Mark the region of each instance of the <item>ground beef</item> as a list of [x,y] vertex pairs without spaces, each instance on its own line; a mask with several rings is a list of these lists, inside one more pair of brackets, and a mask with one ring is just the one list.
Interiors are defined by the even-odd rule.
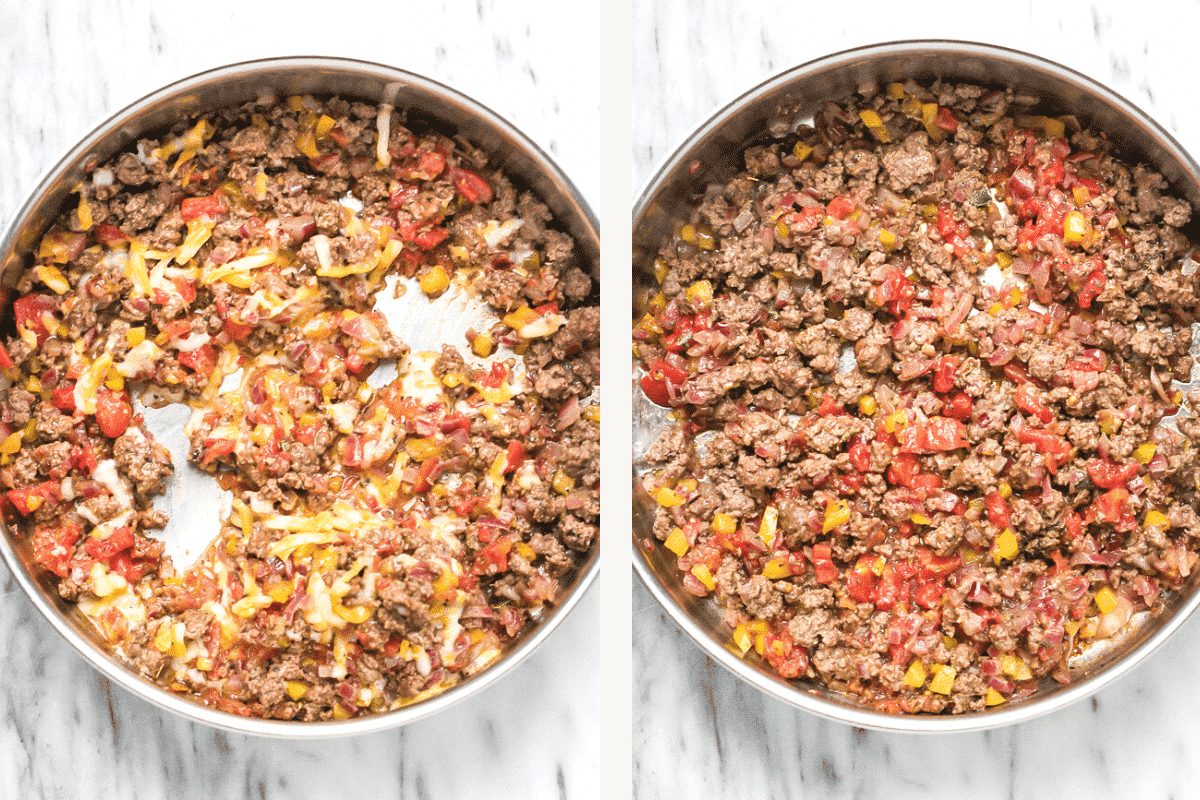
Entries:
[[[1180,409],[1171,382],[1189,378],[1199,279],[1183,268],[1191,208],[1152,167],[1123,164],[1099,134],[1048,108],[1005,117],[1013,92],[939,82],[926,86],[908,83],[870,87],[817,113],[814,123],[746,150],[745,171],[709,191],[659,250],[654,267],[662,292],[651,293],[633,339],[646,399],[673,408],[676,419],[645,455],[642,485],[658,504],[650,546],[671,548],[685,592],[715,597],[734,632],[732,648],[760,653],[781,677],[821,682],[876,708],[895,713],[963,713],[1029,696],[1043,677],[1069,682],[1071,647],[1116,635],[1131,611],[1157,611],[1197,564],[1196,450],[1200,429],[1186,408],[1177,431],[1160,423]],[[999,270],[1000,284],[980,276]]]
[[[437,693],[491,664],[542,621],[596,549],[599,526],[599,309],[594,274],[542,201],[514,184],[467,141],[406,124],[407,112],[308,96],[207,111],[98,164],[14,276],[16,335],[7,337],[0,483],[9,531],[131,666],[163,687],[234,714],[313,721],[387,711]],[[154,504],[180,467],[146,429],[149,407],[187,403],[187,459],[234,496],[217,536],[192,566],[175,565],[154,532],[170,521]],[[395,282],[394,293],[464,291],[489,303],[491,321],[433,353],[410,353],[375,306],[378,293]],[[376,141],[380,125],[390,126],[383,155]]]

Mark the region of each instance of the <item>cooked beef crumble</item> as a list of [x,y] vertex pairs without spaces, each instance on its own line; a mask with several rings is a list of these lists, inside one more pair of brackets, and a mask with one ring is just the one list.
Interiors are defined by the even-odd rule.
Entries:
[[[436,693],[487,665],[546,612],[595,546],[598,522],[598,295],[568,236],[553,228],[546,205],[517,187],[470,145],[434,132],[409,130],[393,108],[305,96],[253,103],[191,119],[92,170],[15,283],[15,333],[0,351],[0,478],[7,524],[116,649],[141,672],[167,688],[236,714],[315,721],[389,710]],[[190,404],[190,460],[233,493],[233,512],[194,567],[175,566],[151,531],[169,522],[153,505],[175,473],[170,453],[147,429],[138,404]],[[456,286],[482,296],[502,319],[437,353],[410,353],[374,307],[377,294],[405,278],[433,298]],[[397,362],[398,378],[381,386],[366,379],[387,360]]]
[[740,653],[755,649],[784,678],[807,677],[893,713],[974,711],[1031,695],[1044,675],[1069,682],[1070,654],[1120,632],[1135,612],[1162,608],[1163,593],[1180,587],[1197,563],[1196,448],[1200,426],[1192,416],[1168,427],[1184,400],[1171,381],[1189,379],[1199,277],[1182,230],[1193,212],[1152,169],[1115,156],[1103,133],[1017,105],[1012,91],[910,82],[863,89],[842,103],[830,103],[790,137],[747,149],[744,172],[708,192],[661,250],[653,269],[661,285],[633,333],[643,392],[652,402],[676,409],[672,422],[645,455],[644,487],[657,502],[653,534],[677,559],[684,588],[720,602]]

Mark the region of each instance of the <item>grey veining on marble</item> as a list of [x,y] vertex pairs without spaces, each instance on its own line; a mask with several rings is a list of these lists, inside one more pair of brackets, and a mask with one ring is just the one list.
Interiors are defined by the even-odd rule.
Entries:
[[[398,730],[346,740],[298,744],[223,733],[176,718],[113,687],[60,640],[0,566],[0,798],[115,798],[159,800],[163,797],[283,800],[338,797],[463,798],[467,797],[596,798],[599,778],[599,649],[592,634],[599,626],[598,592],[592,591],[550,639],[511,675],[443,713]],[[97,121],[165,83],[225,63],[284,54],[339,55],[391,64],[444,81],[506,117],[549,152],[587,198],[598,194],[599,44],[594,34],[599,4],[581,4],[570,12],[546,0],[454,2],[261,3],[214,0],[200,4],[123,0],[103,3],[31,0],[0,7],[0,219],[7,219],[44,169]]]
[[[636,798],[817,798],[821,800],[895,798],[1156,798],[1200,796],[1200,690],[1195,665],[1200,657],[1200,619],[1187,620],[1173,640],[1128,674],[1089,700],[1017,727],[973,734],[920,736],[864,731],[812,716],[760,695],[717,666],[669,619],[635,577],[633,592],[633,790]],[[633,10],[633,184],[638,188],[691,129],[723,105],[773,73],[822,55],[858,45],[908,38],[972,39],[1021,49],[1059,61],[1105,83],[1159,119],[1192,153],[1200,153],[1200,113],[1192,67],[1200,10],[1196,3],[1108,4],[1079,1],[963,4],[728,2],[721,0],[642,0]]]

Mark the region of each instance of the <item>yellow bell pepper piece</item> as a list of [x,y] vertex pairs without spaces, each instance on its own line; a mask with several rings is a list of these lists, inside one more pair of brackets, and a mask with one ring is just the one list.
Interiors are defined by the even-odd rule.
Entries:
[[785,578],[791,576],[791,570],[783,559],[772,559],[765,564],[762,572],[763,576],[769,579],[774,580]]
[[1162,529],[1169,528],[1170,524],[1169,519],[1162,513],[1156,510],[1151,510],[1146,513],[1144,520],[1144,527],[1154,527]]
[[1107,614],[1113,611],[1117,606],[1117,601],[1114,593],[1110,587],[1104,585],[1095,595],[1095,602],[1101,613]]
[[698,564],[692,567],[691,574],[711,592],[715,588],[715,581],[708,567],[702,564]]
[[998,565],[1002,560],[1010,560],[1018,554],[1019,550],[1018,542],[1011,529],[1005,529],[996,539],[992,546],[991,553],[994,563]]
[[930,683],[930,691],[948,696],[951,693],[956,675],[956,669],[947,665],[936,665],[936,673]]
[[1137,447],[1133,454],[1134,458],[1138,463],[1147,464],[1154,458],[1157,448],[1156,444],[1148,442]]
[[904,684],[913,688],[921,688],[924,684],[927,678],[927,673],[919,659],[915,659],[907,670],[903,679]]
[[690,547],[685,536],[680,528],[674,527],[667,537],[664,543],[666,547],[678,556],[684,555]]
[[829,502],[826,506],[824,515],[823,532],[827,533],[845,524],[850,520],[851,514],[850,508],[845,502],[838,500],[834,500]]
[[998,705],[1006,702],[1005,698],[993,688],[989,688],[986,697],[985,704],[990,707]]
[[728,535],[734,533],[737,527],[737,522],[735,518],[730,515],[723,513],[718,513],[713,515],[712,528],[715,532]]
[[684,504],[684,498],[668,487],[661,487],[656,493],[655,497],[658,504],[664,507],[669,508],[678,506]]

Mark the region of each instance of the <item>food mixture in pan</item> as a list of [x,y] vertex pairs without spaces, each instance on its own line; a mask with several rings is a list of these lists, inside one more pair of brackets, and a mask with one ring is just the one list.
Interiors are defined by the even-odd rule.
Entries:
[[1183,231],[1193,212],[1153,169],[1115,156],[1102,132],[1083,129],[1073,116],[1047,116],[1011,91],[913,82],[864,87],[841,104],[827,104],[810,125],[776,129],[774,141],[745,151],[745,169],[725,185],[711,187],[653,265],[661,286],[633,333],[648,400],[675,409],[672,423],[645,456],[644,486],[656,502],[653,536],[676,557],[684,588],[720,602],[737,653],[755,650],[784,678],[808,677],[889,713],[968,712],[1030,696],[1044,675],[1067,683],[1069,656],[1121,631],[1136,612],[1153,611],[1197,569],[1197,425],[1172,381],[1188,381],[1200,279]]
[[[430,696],[484,667],[548,611],[598,542],[598,292],[568,236],[553,228],[547,206],[514,186],[467,142],[407,129],[400,109],[305,96],[263,101],[194,119],[103,164],[94,165],[15,283],[15,330],[0,353],[0,479],[8,528],[30,545],[37,561],[125,659],[161,685],[232,713],[282,719],[324,720],[387,710]],[[398,282],[436,298],[456,283],[489,303],[498,321],[435,353],[410,353],[373,305]],[[219,535],[193,565],[173,565],[159,537],[168,517],[153,504],[178,469],[203,469],[233,496]],[[189,404],[190,465],[177,465],[144,425],[142,405]],[[395,380],[367,380],[383,364],[397,364]]]

